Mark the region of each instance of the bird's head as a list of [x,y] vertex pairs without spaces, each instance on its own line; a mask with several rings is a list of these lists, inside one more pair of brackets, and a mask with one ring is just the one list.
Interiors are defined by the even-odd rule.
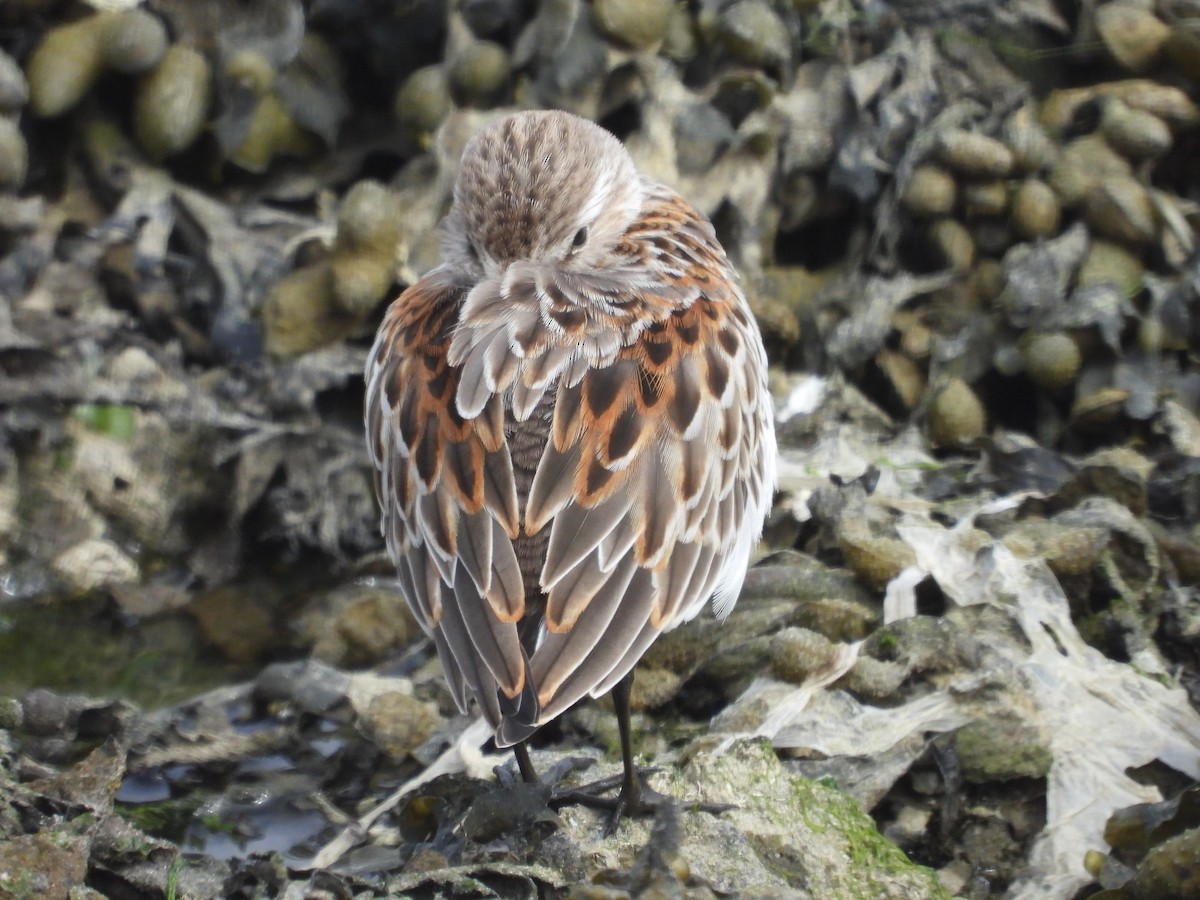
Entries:
[[594,123],[563,111],[522,111],[485,126],[466,144],[456,182],[449,229],[450,249],[472,268],[479,267],[485,276],[496,276],[514,262],[527,261],[576,271],[598,267],[632,222],[641,207],[644,189],[632,159],[617,138]]

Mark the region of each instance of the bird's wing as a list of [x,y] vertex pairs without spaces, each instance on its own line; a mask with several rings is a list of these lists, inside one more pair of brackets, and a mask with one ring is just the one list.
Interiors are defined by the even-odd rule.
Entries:
[[586,694],[600,695],[626,674],[659,633],[695,615],[715,590],[717,612],[727,612],[735,600],[773,490],[775,449],[764,350],[742,293],[708,223],[682,200],[666,192],[619,248],[624,264],[586,276],[518,263],[510,267],[503,282],[479,284],[466,298],[447,358],[461,370],[456,401],[461,416],[476,417],[502,396],[518,422],[534,413],[547,390],[555,393],[548,440],[536,468],[521,524],[528,535],[550,528],[540,587],[546,592],[545,627],[530,662],[538,719],[507,718],[497,733],[502,745],[522,739],[539,722],[553,718]]
[[461,415],[454,401],[462,373],[446,359],[465,290],[446,270],[435,270],[406,290],[388,311],[366,365],[366,430],[383,512],[382,529],[405,596],[425,630],[433,636],[455,698],[462,709],[474,694],[492,725],[520,709],[525,717],[536,716],[527,658],[520,644],[516,624],[524,615],[525,591],[513,544],[520,527],[516,486],[504,429],[506,415],[501,396],[492,396],[470,417]]

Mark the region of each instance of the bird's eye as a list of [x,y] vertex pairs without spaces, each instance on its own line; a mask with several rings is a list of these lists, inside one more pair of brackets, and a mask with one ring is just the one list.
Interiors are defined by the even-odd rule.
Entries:
[[580,228],[576,233],[573,239],[572,245],[573,249],[578,249],[584,246],[588,238],[588,229],[586,226]]

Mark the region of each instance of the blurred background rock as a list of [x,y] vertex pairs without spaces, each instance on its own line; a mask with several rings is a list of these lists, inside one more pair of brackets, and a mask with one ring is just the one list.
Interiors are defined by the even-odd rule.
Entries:
[[[401,4],[362,0],[9,0],[0,7],[0,620],[0,678],[11,693],[39,686],[129,694],[152,705],[305,653],[342,665],[373,665],[412,645],[416,630],[389,586],[371,484],[361,436],[362,362],[386,303],[437,261],[436,233],[465,140],[487,119],[521,107],[559,106],[596,120],[622,138],[642,170],[673,185],[711,217],[757,313],[773,364],[785,458],[803,469],[818,436],[841,423],[887,441],[904,435],[929,469],[921,501],[945,505],[980,491],[1040,492],[985,530],[1019,555],[1044,558],[1062,582],[1083,636],[1115,660],[1148,659],[1197,695],[1200,410],[1200,258],[1196,254],[1200,168],[1200,5],[1186,0],[982,4],[784,0],[416,0]],[[854,494],[864,484],[819,487],[787,473],[763,551],[804,551],[785,613],[747,621],[738,660],[716,655],[701,630],[652,652],[641,705],[658,709],[699,673],[706,690],[748,665],[798,679],[824,664],[828,640],[855,640],[879,629],[883,590],[914,558],[889,518]],[[902,687],[886,651],[846,676],[867,696],[888,698]],[[45,641],[80,632],[134,641],[62,665]],[[159,653],[151,679],[122,667],[146,648],[126,631],[137,622]],[[797,407],[805,373],[826,377],[834,402]],[[698,716],[721,706],[702,691],[687,700]]]

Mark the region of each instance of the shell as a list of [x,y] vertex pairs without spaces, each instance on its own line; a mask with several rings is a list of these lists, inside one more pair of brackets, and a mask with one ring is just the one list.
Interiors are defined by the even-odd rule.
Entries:
[[223,64],[223,75],[244,87],[255,96],[262,97],[271,91],[275,84],[276,70],[268,58],[255,50],[243,49],[231,54]]
[[939,137],[936,152],[937,158],[950,169],[967,176],[983,178],[1006,177],[1013,171],[1015,160],[1013,152],[1001,141],[976,132],[954,130],[945,132]]
[[928,435],[934,445],[944,447],[956,447],[968,444],[983,436],[986,430],[986,415],[983,405],[973,390],[961,379],[955,378],[950,380],[938,393],[931,404],[928,420]]
[[1059,149],[1037,118],[1033,104],[1026,104],[1009,116],[1005,121],[1002,131],[1004,141],[1013,152],[1017,168],[1025,172],[1039,172],[1049,168],[1058,159]]
[[98,27],[102,29],[100,40],[100,51],[103,64],[106,68],[127,74],[141,74],[154,68],[162,58],[168,46],[167,30],[159,18],[146,10],[135,8],[111,13],[102,13],[98,18]]
[[935,252],[946,267],[958,272],[968,272],[975,260],[975,244],[970,234],[965,227],[955,219],[943,218],[931,224],[929,230],[929,238]]
[[962,196],[964,211],[968,217],[987,217],[1003,215],[1008,208],[1009,190],[1006,182],[999,180],[969,183],[962,188]]
[[1157,237],[1159,229],[1159,219],[1148,191],[1139,181],[1131,176],[1114,176],[1100,181],[1089,191],[1084,210],[1085,218],[1095,231],[1100,234],[1126,244],[1139,245],[1150,243]]
[[1130,392],[1124,388],[1105,387],[1083,396],[1078,397],[1072,407],[1070,414],[1072,424],[1086,430],[1094,430],[1109,427],[1121,417],[1126,402],[1129,398]]
[[1094,240],[1091,244],[1077,274],[1076,281],[1079,287],[1108,283],[1116,285],[1126,296],[1131,296],[1141,289],[1144,272],[1144,267],[1139,257],[1122,246],[1108,241]]
[[1175,24],[1164,47],[1164,54],[1177,71],[1194,81],[1200,80],[1200,34],[1196,34],[1193,23]]
[[1079,371],[1082,357],[1078,346],[1070,336],[1062,332],[1029,332],[1022,336],[1020,348],[1025,370],[1032,382],[1046,390],[1059,390],[1073,383]]
[[346,313],[361,318],[371,313],[396,278],[397,246],[401,236],[400,215],[395,195],[384,185],[376,181],[364,180],[354,185],[343,199],[338,217],[338,229],[330,264],[333,280],[333,296],[338,306]]
[[1058,197],[1048,184],[1036,178],[1028,178],[1022,182],[1013,197],[1012,214],[1012,223],[1018,234],[1026,238],[1050,237],[1058,232],[1061,222],[1061,208]]
[[1143,73],[1154,67],[1161,57],[1164,46],[1170,35],[1170,29],[1143,3],[1118,1],[1102,5],[1096,10],[1094,16],[1095,27],[1106,47],[1116,61],[1130,72]]
[[663,41],[660,53],[668,59],[685,64],[696,56],[698,48],[697,34],[692,18],[685,6],[673,3],[663,37]]
[[763,68],[770,68],[789,64],[791,60],[790,36],[786,25],[770,5],[760,0],[740,0],[722,11],[717,24],[716,35],[720,43],[731,58],[747,65]]
[[160,160],[178,153],[191,145],[204,129],[211,103],[211,73],[207,59],[193,48],[173,44],[167,51],[156,69],[142,79],[138,87],[134,115],[135,134],[140,145],[152,158]]
[[332,300],[332,273],[327,263],[321,262],[291,272],[277,283],[263,304],[262,315],[265,348],[272,356],[283,357],[298,355],[343,339],[358,325],[358,320],[339,311]]
[[594,0],[593,11],[596,24],[601,32],[622,45],[635,49],[644,50],[652,49],[661,43],[667,31],[674,5],[673,0]]
[[910,212],[917,216],[934,217],[947,215],[954,209],[957,190],[954,178],[942,168],[930,165],[922,165],[914,168],[901,196],[901,201]]
[[229,157],[230,161],[248,171],[258,173],[264,172],[276,156],[290,155],[300,157],[306,157],[315,151],[317,143],[315,137],[301,127],[292,117],[277,95],[269,93],[259,101],[243,140]]
[[462,49],[452,61],[449,73],[450,86],[453,94],[462,104],[479,108],[490,108],[499,104],[507,90],[511,74],[511,63],[508,52],[502,45],[491,41],[475,41]]
[[26,70],[30,93],[30,107],[37,116],[55,117],[71,109],[91,88],[102,68],[100,41],[103,29],[97,27],[100,16],[91,17],[54,28],[45,34],[29,58]]
[[1079,205],[1085,200],[1097,184],[1113,177],[1128,177],[1132,171],[1130,163],[1112,149],[1100,135],[1086,135],[1067,144],[1048,176],[1048,183],[1061,198],[1063,206],[1069,208]]
[[884,349],[877,354],[875,362],[889,383],[896,397],[907,411],[916,407],[925,389],[926,380],[921,368],[906,355],[889,349]]
[[1155,159],[1164,155],[1170,150],[1173,142],[1172,134],[1166,122],[1152,113],[1131,107],[1117,97],[1110,97],[1105,100],[1100,122],[1100,131],[1106,140],[1115,150],[1135,160]]
[[1182,89],[1147,79],[1129,79],[1080,88],[1058,89],[1050,92],[1041,106],[1040,117],[1042,124],[1052,131],[1059,132],[1068,128],[1082,105],[1107,97],[1115,97],[1133,108],[1152,113],[1165,121],[1174,129],[1188,128],[1200,124],[1200,109]]
[[393,108],[395,117],[407,133],[427,142],[429,138],[449,113],[452,107],[448,80],[444,68],[440,65],[431,65],[417,69],[408,76],[397,91]]

